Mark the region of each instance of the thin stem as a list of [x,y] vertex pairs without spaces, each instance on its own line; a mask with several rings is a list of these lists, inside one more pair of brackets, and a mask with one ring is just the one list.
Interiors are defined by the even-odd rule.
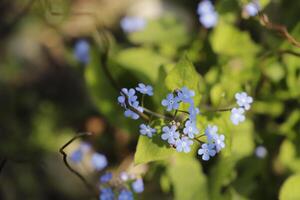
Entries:
[[144,106],[144,99],[145,95],[143,93],[142,98],[141,104],[143,108]]
[[144,107],[143,106],[143,110],[153,116],[159,118],[173,120],[173,118],[160,114],[152,111]]
[[61,153],[63,157],[63,161],[65,165],[68,169],[68,170],[79,178],[92,193],[94,193],[96,198],[98,198],[98,193],[95,189],[93,185],[92,185],[85,179],[83,175],[82,175],[77,171],[71,167],[71,166],[68,162],[67,158],[68,154],[63,150],[73,142],[78,139],[82,137],[91,135],[91,133],[81,133],[76,135],[72,138],[65,144],[59,149],[60,154]]
[[193,140],[194,140],[201,144],[202,142],[197,138],[193,138]]
[[4,167],[7,162],[7,158],[5,158],[7,157],[3,158],[0,164],[0,175]]
[[176,110],[179,112],[184,113],[189,115],[190,113],[188,111],[180,110]]

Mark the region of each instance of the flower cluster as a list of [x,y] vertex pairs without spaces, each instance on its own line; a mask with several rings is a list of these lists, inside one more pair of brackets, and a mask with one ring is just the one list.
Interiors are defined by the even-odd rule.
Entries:
[[[127,172],[121,172],[118,176],[114,178],[113,172],[104,171],[100,177],[99,180],[100,185],[100,189],[99,200],[116,200],[114,199],[123,200],[133,200],[133,192],[138,194],[144,192],[144,183],[142,178],[132,174],[128,174]],[[75,164],[80,164],[86,154],[91,153],[90,161],[91,165],[96,171],[100,171],[107,167],[108,163],[106,157],[102,154],[93,152],[91,146],[88,144],[83,142],[75,151],[71,153],[70,157],[71,161]]]
[[220,135],[216,132],[218,132],[218,127],[214,125],[208,125],[205,131],[205,134],[207,138],[207,143],[202,144],[201,148],[198,150],[198,154],[201,155],[202,155],[202,159],[206,161],[210,159],[210,157],[216,156],[215,155],[218,153],[224,148],[225,148],[225,137],[224,135]]
[[139,118],[139,114],[136,111],[143,113],[143,107],[140,106],[140,103],[137,96],[136,91],[144,95],[152,96],[153,94],[153,88],[150,86],[149,85],[147,86],[141,83],[134,89],[135,88],[126,89],[128,88],[123,88],[121,91],[121,96],[118,97],[118,101],[119,103],[125,110],[124,114],[125,116],[133,119],[136,120]]
[[[216,126],[208,126],[203,135],[199,135],[200,131],[197,127],[197,116],[200,112],[196,106],[194,100],[195,92],[183,86],[181,89],[177,89],[166,95],[166,98],[161,101],[161,104],[169,114],[167,116],[174,116],[172,117],[167,117],[164,115],[157,114],[156,116],[163,116],[164,124],[159,127],[161,133],[159,137],[164,141],[165,141],[178,152],[189,153],[195,141],[203,145],[201,147],[198,151],[198,155],[202,155],[202,160],[210,160],[208,159],[225,148],[225,139],[224,135],[218,135]],[[139,115],[130,109],[127,105],[139,105],[138,98],[135,94],[137,91],[144,95],[153,96],[153,88],[140,83],[137,88],[125,89],[124,87],[121,92],[121,96],[118,97],[118,101],[125,109],[125,116],[128,116],[126,112],[130,111],[139,116]],[[151,138],[158,132],[158,128],[152,126],[153,121],[149,121],[147,125],[144,123],[140,124],[140,134]],[[201,137],[207,135],[207,143],[203,144],[199,139]],[[148,112],[151,110],[144,108],[134,107],[135,109]],[[180,110],[181,107],[187,107],[188,111]],[[184,115],[177,116],[177,113],[183,113]],[[247,105],[242,105],[247,108]],[[150,114],[154,113],[152,110]],[[138,117],[132,118],[137,119]]]
[[238,125],[239,123],[244,121],[245,120],[245,116],[244,115],[245,111],[250,109],[250,104],[253,103],[253,98],[249,96],[248,96],[246,92],[242,92],[240,93],[236,93],[235,95],[236,101],[239,107],[238,108],[234,108],[231,110],[231,114],[230,118],[232,122],[234,125]]
[[83,40],[79,40],[75,43],[74,52],[74,56],[79,62],[83,64],[87,64],[88,63],[90,58],[89,57],[90,45],[87,41],[82,39]]
[[129,33],[140,31],[144,29],[147,23],[148,22],[144,19],[140,17],[128,16],[127,16],[123,18],[120,23],[121,27],[122,28],[124,32]]
[[215,26],[217,24],[218,20],[218,13],[216,12],[214,7],[211,1],[209,0],[204,0],[198,4],[197,13],[199,16],[199,20],[202,25],[206,28],[211,28]]
[[[133,192],[138,194],[143,192],[144,190],[144,183],[142,178],[138,177],[138,178],[133,175],[130,175],[125,172],[121,172],[118,177],[114,178],[117,180],[113,180],[113,176],[112,173],[106,173],[100,177],[100,183],[102,183],[102,187],[101,185],[99,200],[116,200],[114,199],[123,200],[133,200]],[[119,184],[119,187],[117,187],[113,188],[112,185],[115,185],[115,183]]]

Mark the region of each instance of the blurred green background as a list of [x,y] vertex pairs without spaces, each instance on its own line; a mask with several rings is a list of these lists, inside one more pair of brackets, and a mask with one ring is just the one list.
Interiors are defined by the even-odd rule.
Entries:
[[[168,199],[187,200],[210,199],[273,199],[300,199],[300,50],[275,31],[269,30],[260,23],[259,17],[245,18],[242,14],[243,6],[249,1],[243,0],[221,0],[213,1],[219,16],[218,25],[209,31],[200,25],[196,11],[199,1],[127,0],[38,0],[16,1],[2,0],[0,6],[0,161],[8,160],[0,173],[0,200],[90,199],[89,193],[79,179],[67,170],[58,149],[78,132],[93,132],[92,136],[83,139],[92,144],[94,149],[106,155],[111,170],[118,171],[126,169],[141,170],[145,181],[145,191],[136,199]],[[200,102],[200,109],[208,107],[219,108],[228,107],[234,103],[234,94],[242,90],[247,91],[254,99],[253,107],[247,115],[247,121],[238,126],[230,126],[228,113],[213,115],[201,114],[201,124],[217,123],[227,138],[225,152],[208,162],[203,161],[195,156],[184,157],[167,149],[159,149],[148,140],[139,137],[138,127],[140,123],[126,118],[116,100],[119,94],[112,86],[102,67],[101,54],[109,42],[108,64],[110,72],[119,85],[129,88],[141,82],[153,85],[155,96],[146,103],[154,110],[163,111],[159,104],[172,85],[169,80],[177,79],[182,82],[195,80],[199,81],[197,94]],[[300,1],[276,0],[262,0],[262,12],[267,14],[272,22],[284,25],[294,38],[300,40]],[[120,26],[120,20],[127,15],[142,16],[148,21],[145,29],[134,33],[124,33]],[[90,58],[88,64],[81,64],[74,56],[74,46],[82,38],[90,43]],[[193,63],[194,77],[185,77],[174,73],[173,69],[183,56]],[[79,170],[91,182],[96,183],[99,176],[87,167]],[[255,157],[255,148],[261,145],[267,149],[266,158]],[[80,143],[76,141],[66,149],[71,153]],[[158,151],[152,155],[143,148],[148,145]]]

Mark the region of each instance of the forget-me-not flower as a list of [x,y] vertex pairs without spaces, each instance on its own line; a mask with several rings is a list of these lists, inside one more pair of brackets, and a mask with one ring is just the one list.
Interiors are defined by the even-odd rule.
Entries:
[[260,145],[261,146],[256,147],[255,151],[255,155],[259,158],[261,158],[261,159],[266,157],[267,153],[268,153],[266,148],[264,146]]
[[244,112],[246,111],[242,108],[234,108],[231,110],[231,114],[230,118],[232,122],[234,125],[238,125],[239,123],[244,121],[245,119]]
[[207,139],[208,143],[212,143],[215,135],[217,135],[218,127],[214,125],[208,125],[206,129],[205,130],[205,134],[207,137]]
[[171,93],[167,95],[166,99],[163,99],[161,103],[162,103],[163,106],[167,107],[167,111],[170,111],[174,109],[174,110],[178,109],[180,100],[178,97],[174,97],[174,95],[175,94]]
[[126,189],[125,189],[121,190],[121,191],[118,197],[118,200],[134,200],[132,192]]
[[76,164],[80,163],[83,157],[83,153],[81,149],[80,148],[71,153],[70,157],[71,161],[75,163]]
[[112,178],[113,176],[111,172],[107,172],[100,177],[100,181],[101,183],[105,183],[109,182]]
[[105,168],[106,167],[108,163],[106,157],[102,154],[98,153],[94,153],[91,158],[91,162],[93,167],[97,170],[101,170]]
[[109,187],[107,188],[105,188],[101,189],[100,193],[99,200],[114,200],[114,194],[111,188]]
[[192,97],[196,96],[195,95],[195,92],[193,90],[189,90],[187,87],[183,87],[178,93],[178,97],[180,101],[188,103],[192,101]]
[[251,2],[245,5],[244,8],[244,12],[249,16],[256,16],[258,13],[260,9],[259,5],[257,1],[252,1],[254,2]]
[[140,31],[144,29],[147,23],[146,20],[140,17],[127,16],[123,18],[120,23],[121,27],[122,28],[124,32],[129,33]]
[[226,136],[222,135],[215,134],[214,137],[214,142],[217,154],[219,152],[224,148],[225,148],[225,142],[224,144],[225,137]]
[[183,152],[187,153],[191,151],[191,146],[193,143],[194,142],[187,137],[182,137],[180,140],[180,138],[176,140],[176,143],[175,144],[177,152]]
[[162,133],[161,137],[163,140],[167,140],[169,144],[170,144],[174,145],[176,140],[177,138],[178,140],[180,133],[176,131],[177,129],[178,128],[174,125],[170,127],[166,126],[165,126],[162,128],[163,134]]
[[123,171],[124,172],[121,172],[119,176],[121,177],[119,178],[123,181],[125,181],[129,180],[129,177],[128,173]]
[[190,120],[192,120],[195,124],[196,122],[196,117],[200,112],[200,111],[196,106],[195,108],[194,103],[191,103],[189,109],[189,116]]
[[89,61],[89,57],[90,45],[87,41],[82,39],[82,40],[77,41],[75,44],[74,51],[74,55],[76,59],[80,62],[84,64],[87,64]]
[[140,193],[144,191],[144,184],[142,179],[140,178],[139,178],[132,183],[132,188],[135,193]]
[[216,155],[216,152],[214,148],[216,146],[213,144],[208,144],[204,143],[206,144],[202,144],[201,148],[198,151],[198,155],[202,155],[202,159],[206,161],[207,161],[211,158],[209,157],[212,157]]
[[140,83],[139,83],[137,88],[136,86],[136,90],[143,94],[148,94],[146,95],[152,96],[153,94],[153,90],[152,86],[143,84],[144,83]]
[[218,13],[214,12],[210,12],[200,16],[199,19],[199,20],[204,27],[207,28],[211,28],[215,26],[217,24],[218,20]]
[[156,131],[156,130],[155,128],[151,128],[149,125],[141,124],[140,127],[140,134],[145,135],[149,137],[152,137],[153,135]]
[[235,96],[237,103],[241,108],[242,106],[245,110],[249,110],[250,109],[250,105],[253,101],[253,99],[250,95],[249,97],[246,92],[242,92],[240,93],[236,93]]
[[134,103],[137,102],[137,96],[135,94],[135,90],[132,88],[128,89],[126,88],[122,88],[121,96],[118,97],[118,102],[123,106],[121,107],[126,107],[126,97],[128,100],[129,105],[133,106]]
[[199,131],[196,126],[195,122],[191,121],[192,120],[187,120],[185,124],[185,128],[183,129],[183,133],[187,135],[188,135],[189,138],[194,138],[195,135],[199,133]]
[[214,12],[214,7],[212,3],[210,3],[212,2],[208,0],[204,0],[198,4],[197,11],[198,15],[203,15],[209,13]]

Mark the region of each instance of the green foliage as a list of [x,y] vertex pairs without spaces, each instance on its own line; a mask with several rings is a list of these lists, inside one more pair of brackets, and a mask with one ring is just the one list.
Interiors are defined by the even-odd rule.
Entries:
[[295,200],[300,198],[300,193],[299,189],[300,183],[300,174],[295,174],[290,177],[285,181],[280,190],[279,199],[282,200]]

